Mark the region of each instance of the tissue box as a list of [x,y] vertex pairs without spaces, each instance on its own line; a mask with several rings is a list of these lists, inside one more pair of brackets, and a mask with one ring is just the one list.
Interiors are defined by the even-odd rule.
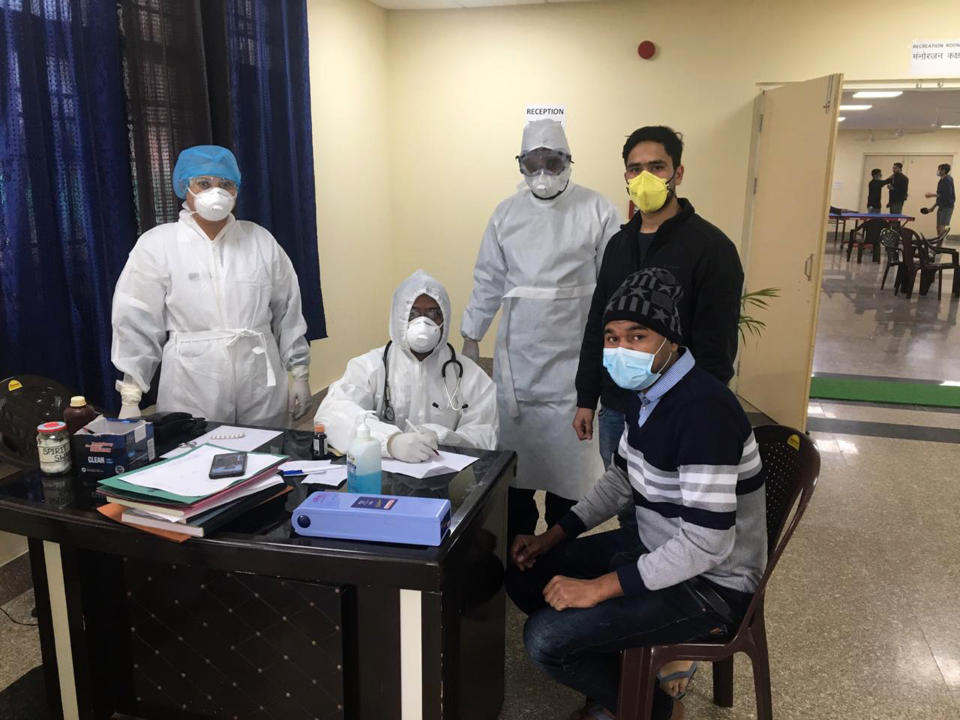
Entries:
[[153,424],[140,419],[121,420],[100,416],[76,432],[71,439],[75,472],[88,477],[106,478],[145,465],[156,458]]

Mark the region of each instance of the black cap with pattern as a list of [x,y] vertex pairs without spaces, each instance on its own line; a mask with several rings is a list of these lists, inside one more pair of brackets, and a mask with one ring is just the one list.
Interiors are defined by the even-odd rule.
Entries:
[[604,325],[608,322],[616,320],[633,320],[661,334],[670,341],[678,344],[682,342],[682,328],[680,322],[678,307],[683,294],[683,289],[671,272],[662,268],[649,267],[630,274],[613,294],[607,304],[603,318]]

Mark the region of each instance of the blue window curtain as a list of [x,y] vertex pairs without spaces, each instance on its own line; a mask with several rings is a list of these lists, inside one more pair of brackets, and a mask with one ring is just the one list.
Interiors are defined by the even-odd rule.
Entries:
[[114,285],[136,236],[115,3],[91,0],[0,0],[0,190],[0,378],[27,373],[51,377],[89,396],[98,405],[115,396],[112,386],[115,373],[110,362],[110,308]]
[[290,257],[299,277],[308,340],[327,337],[322,301],[318,255],[310,103],[306,6],[304,0],[286,0],[268,3],[251,0],[226,0],[225,27],[230,94],[230,125],[233,143],[243,177],[242,190],[238,198],[238,216],[252,220],[269,229]]

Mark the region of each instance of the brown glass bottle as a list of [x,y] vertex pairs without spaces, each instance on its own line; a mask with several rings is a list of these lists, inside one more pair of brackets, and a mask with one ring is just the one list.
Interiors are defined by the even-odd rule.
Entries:
[[84,396],[72,396],[70,406],[64,409],[63,420],[67,425],[68,431],[71,435],[97,417],[97,413],[86,401]]

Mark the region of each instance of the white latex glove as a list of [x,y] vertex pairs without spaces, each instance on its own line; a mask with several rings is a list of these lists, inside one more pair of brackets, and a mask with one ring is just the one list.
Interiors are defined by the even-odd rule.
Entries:
[[463,343],[462,354],[470,359],[475,363],[479,364],[479,345],[477,340],[465,337]]
[[387,444],[387,450],[392,457],[398,460],[411,463],[423,462],[435,456],[437,443],[437,435],[431,431],[415,432],[398,433],[390,437]]
[[115,385],[116,390],[120,393],[121,399],[121,409],[117,416],[121,419],[139,418],[141,415],[139,404],[142,397],[142,391],[136,383],[130,382],[125,379],[124,381],[118,380]]
[[312,396],[309,384],[309,370],[308,366],[296,366],[290,370],[294,380],[289,389],[288,398],[288,411],[291,415],[293,420],[297,420],[307,413],[310,408]]

